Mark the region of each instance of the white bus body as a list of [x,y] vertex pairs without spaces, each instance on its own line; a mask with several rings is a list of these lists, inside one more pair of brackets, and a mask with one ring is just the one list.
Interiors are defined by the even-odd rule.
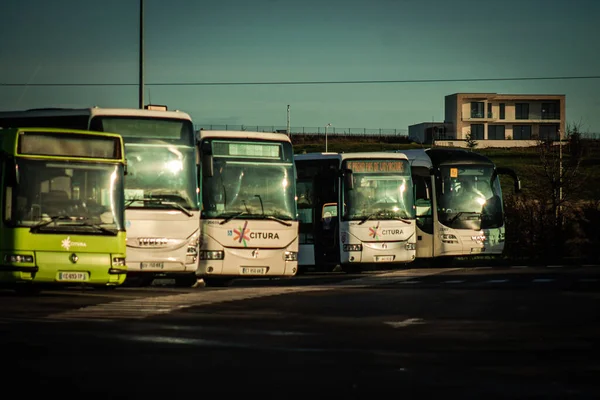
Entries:
[[298,237],[298,227],[296,203],[295,170],[292,143],[286,134],[239,131],[216,131],[200,130],[198,134],[201,163],[201,191],[202,195],[201,232],[198,275],[210,286],[223,286],[235,278],[256,278],[293,276],[297,273]]
[[466,256],[499,255],[504,251],[505,233],[503,203],[499,175],[503,174],[510,175],[514,180],[516,192],[520,191],[520,182],[513,170],[506,168],[497,168],[490,159],[480,154],[459,149],[433,148],[413,150],[399,150],[394,153],[406,155],[410,161],[414,185],[417,223],[417,259],[441,260],[454,257]]
[[321,153],[299,154],[294,157],[298,173],[297,186],[300,223],[300,243],[299,264],[302,269],[325,269],[330,271],[338,265],[345,271],[354,272],[375,266],[404,264],[412,262],[416,256],[416,229],[413,186],[408,158],[401,154],[378,152],[359,153]]
[[199,234],[198,161],[196,142],[196,137],[191,118],[187,113],[176,111],[94,107],[78,109],[40,109],[6,112],[0,112],[0,127],[22,126],[76,128],[120,133],[125,144],[128,174],[125,180],[125,212],[127,239],[127,253],[128,281],[146,285],[156,278],[174,278],[179,285],[190,286],[196,282],[197,257]]

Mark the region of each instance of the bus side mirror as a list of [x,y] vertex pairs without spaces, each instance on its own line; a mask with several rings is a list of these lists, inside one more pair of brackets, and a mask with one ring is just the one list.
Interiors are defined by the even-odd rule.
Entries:
[[7,171],[5,176],[6,178],[6,186],[17,186],[19,183],[19,170],[16,161],[15,157],[8,157],[3,164]]
[[352,170],[348,169],[346,169],[343,174],[345,187],[349,190],[350,190],[354,189],[353,180],[353,174]]
[[[212,147],[210,142],[205,141],[200,143],[201,149],[201,153],[202,153],[201,157],[202,171],[203,177],[212,177],[214,174],[213,158],[212,151]],[[200,157],[200,154],[197,155]]]
[[213,156],[211,155],[207,155],[205,154],[202,158],[202,169],[203,177],[211,177],[214,175],[213,164]]
[[508,175],[512,177],[514,182],[514,192],[516,193],[520,193],[521,191],[521,183],[519,178],[517,174],[513,169],[504,167],[497,167],[496,170],[497,174],[502,175]]

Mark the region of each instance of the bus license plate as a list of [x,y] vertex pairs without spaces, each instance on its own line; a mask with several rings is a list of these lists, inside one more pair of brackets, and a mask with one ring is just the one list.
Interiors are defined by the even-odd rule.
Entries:
[[387,255],[383,256],[376,256],[375,261],[378,262],[390,262],[394,260],[394,256],[392,255]]
[[140,264],[140,268],[143,269],[163,269],[164,267],[164,263],[162,262],[141,262]]
[[266,273],[266,268],[262,267],[242,267],[241,270],[241,274],[244,275],[265,275]]
[[58,272],[57,281],[64,282],[85,282],[89,280],[89,274],[86,272]]

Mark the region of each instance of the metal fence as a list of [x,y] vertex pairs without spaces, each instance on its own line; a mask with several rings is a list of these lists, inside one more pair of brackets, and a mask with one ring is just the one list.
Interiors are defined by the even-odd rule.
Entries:
[[[383,136],[408,136],[408,129],[370,128],[340,128],[332,126],[327,128],[327,135],[343,136],[347,135],[358,136],[368,136],[372,137]],[[250,125],[206,124],[195,124],[196,130],[202,129],[209,130],[253,131],[260,132],[278,132],[287,133],[287,127],[278,125],[264,126]],[[290,135],[324,135],[326,132],[326,127],[290,127]]]

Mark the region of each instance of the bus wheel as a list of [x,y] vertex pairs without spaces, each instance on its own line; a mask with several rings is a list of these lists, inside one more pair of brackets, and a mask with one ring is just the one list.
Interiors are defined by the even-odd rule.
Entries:
[[14,287],[17,294],[27,296],[38,295],[41,291],[40,287],[32,284],[19,284]]
[[122,286],[127,287],[141,287],[150,286],[155,277],[151,276],[152,277],[145,276],[127,276],[126,280]]
[[362,272],[362,269],[360,265],[354,264],[348,264],[342,266],[342,271],[348,274],[358,274]]
[[111,291],[116,289],[118,287],[115,285],[105,285],[101,286],[95,286],[94,289],[101,291]]
[[191,273],[193,274],[188,274],[175,277],[175,286],[178,287],[193,287],[198,281],[198,279],[195,273]]
[[225,287],[230,286],[230,285],[233,280],[234,279],[228,278],[221,278],[211,277],[209,278],[205,277],[203,279],[207,287]]

